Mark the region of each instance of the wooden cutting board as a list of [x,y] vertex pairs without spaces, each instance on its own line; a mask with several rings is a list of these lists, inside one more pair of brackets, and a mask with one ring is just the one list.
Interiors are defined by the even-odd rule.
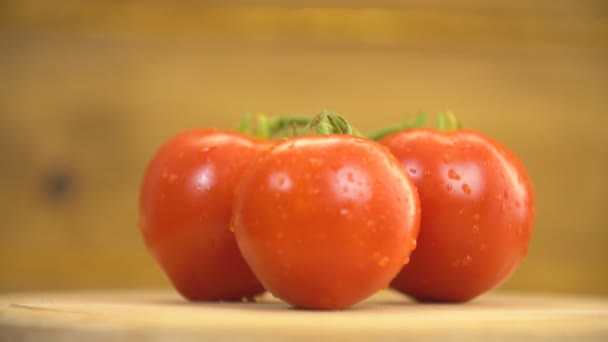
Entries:
[[348,310],[331,312],[308,311],[295,309],[269,296],[262,297],[258,303],[188,303],[171,290],[130,290],[118,291],[0,294],[0,341],[133,341],[142,340],[165,341],[185,340],[234,341],[367,341],[428,340],[551,340],[608,341],[608,299],[550,296],[503,294],[487,294],[468,304],[415,304],[397,293],[384,291]]

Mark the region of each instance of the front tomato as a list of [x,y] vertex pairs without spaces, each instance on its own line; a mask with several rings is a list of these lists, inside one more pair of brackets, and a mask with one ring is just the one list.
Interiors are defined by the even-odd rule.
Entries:
[[495,141],[472,131],[441,131],[430,129],[416,129],[399,132],[379,141],[389,148],[409,173],[417,187],[420,200],[422,215],[418,247],[411,257],[411,261],[391,284],[394,288],[421,301],[467,301],[498,285],[508,277],[526,255],[532,231],[535,212],[533,193],[530,180],[523,166],[513,154]]
[[263,288],[242,258],[232,234],[229,229],[234,190],[246,168],[268,144],[239,134],[210,130],[194,130],[182,133],[171,139],[160,148],[148,165],[141,188],[140,205],[140,229],[147,246],[176,289],[186,298],[192,300],[234,300],[255,295],[262,292]]
[[237,189],[233,220],[237,242],[246,260],[265,287],[278,297],[297,307],[321,309],[337,309],[353,305],[381,289],[388,287],[390,282],[408,260],[410,254],[415,246],[419,223],[419,205],[416,191],[408,176],[391,154],[373,141],[344,135],[298,137],[282,142],[254,162]]

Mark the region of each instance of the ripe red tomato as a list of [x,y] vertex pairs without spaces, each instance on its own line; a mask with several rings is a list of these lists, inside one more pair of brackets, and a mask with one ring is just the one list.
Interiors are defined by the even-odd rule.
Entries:
[[234,190],[246,168],[268,144],[239,134],[212,130],[192,130],[177,135],[162,146],[150,162],[144,176],[140,200],[140,226],[146,245],[177,290],[186,298],[192,300],[235,300],[263,292],[263,288],[242,258],[229,227],[232,208]]
[[487,137],[471,131],[441,131],[430,129],[414,129],[396,133],[380,140],[397,158],[409,173],[417,187],[421,205],[422,215],[418,247],[411,257],[411,261],[392,283],[392,287],[420,301],[437,301],[460,302],[467,301],[498,285],[510,275],[526,255],[533,227],[535,206],[531,182],[523,166],[516,156],[498,143]]
[[415,187],[400,165],[388,151],[373,141],[345,135],[319,135],[301,137],[284,141],[262,155],[254,162],[237,189],[233,218],[233,226],[238,244],[246,260],[265,287],[276,296],[297,307],[320,309],[339,309],[355,304],[383,288],[387,287],[405,263],[415,245],[419,224],[419,205]]

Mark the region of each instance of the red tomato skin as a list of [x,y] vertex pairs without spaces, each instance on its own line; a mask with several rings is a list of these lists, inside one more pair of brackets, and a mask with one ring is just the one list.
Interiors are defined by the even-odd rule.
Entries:
[[179,134],[168,141],[159,149],[150,162],[144,175],[140,197],[140,229],[147,247],[178,292],[190,301],[238,300],[244,297],[250,297],[263,292],[263,288],[243,259],[229,228],[234,190],[248,166],[269,143],[257,141],[240,134],[215,130],[191,130]]
[[535,203],[531,181],[522,164],[512,152],[490,138],[469,130],[451,131],[444,132],[432,129],[414,129],[396,133],[381,140],[381,144],[386,145],[409,173],[417,187],[421,205],[421,223],[418,246],[411,259],[392,283],[392,287],[420,301],[466,302],[499,285],[509,277],[527,253],[535,216]]
[[256,160],[237,189],[233,222],[237,242],[246,260],[265,287],[277,297],[297,307],[312,309],[341,309],[352,305],[387,287],[408,259],[418,233],[420,210],[416,191],[407,174],[388,151],[373,141],[345,135],[301,137],[282,142]]

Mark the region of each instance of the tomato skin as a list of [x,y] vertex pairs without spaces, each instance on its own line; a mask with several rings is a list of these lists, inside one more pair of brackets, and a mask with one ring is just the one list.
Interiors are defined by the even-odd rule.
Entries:
[[381,140],[380,143],[388,147],[409,173],[417,187],[420,198],[422,216],[417,250],[411,255],[411,261],[392,283],[392,287],[420,301],[466,302],[497,286],[507,279],[526,255],[533,228],[535,213],[535,203],[531,181],[522,164],[514,154],[495,141],[478,133],[466,130],[445,132],[432,129],[414,129],[396,133]]
[[375,142],[346,135],[317,135],[300,137],[285,141],[263,154],[254,162],[237,189],[233,218],[233,226],[238,244],[246,260],[265,287],[276,296],[297,307],[313,309],[338,309],[350,306],[387,287],[405,263],[415,245],[419,223],[419,203],[415,188],[408,176],[390,153]]
[[181,133],[169,140],[159,149],[150,162],[145,173],[140,193],[140,229],[147,247],[177,290],[186,298],[193,301],[236,300],[263,292],[263,288],[241,256],[229,226],[232,208],[234,190],[247,167],[269,143],[257,141],[240,134],[213,130],[193,130]]

